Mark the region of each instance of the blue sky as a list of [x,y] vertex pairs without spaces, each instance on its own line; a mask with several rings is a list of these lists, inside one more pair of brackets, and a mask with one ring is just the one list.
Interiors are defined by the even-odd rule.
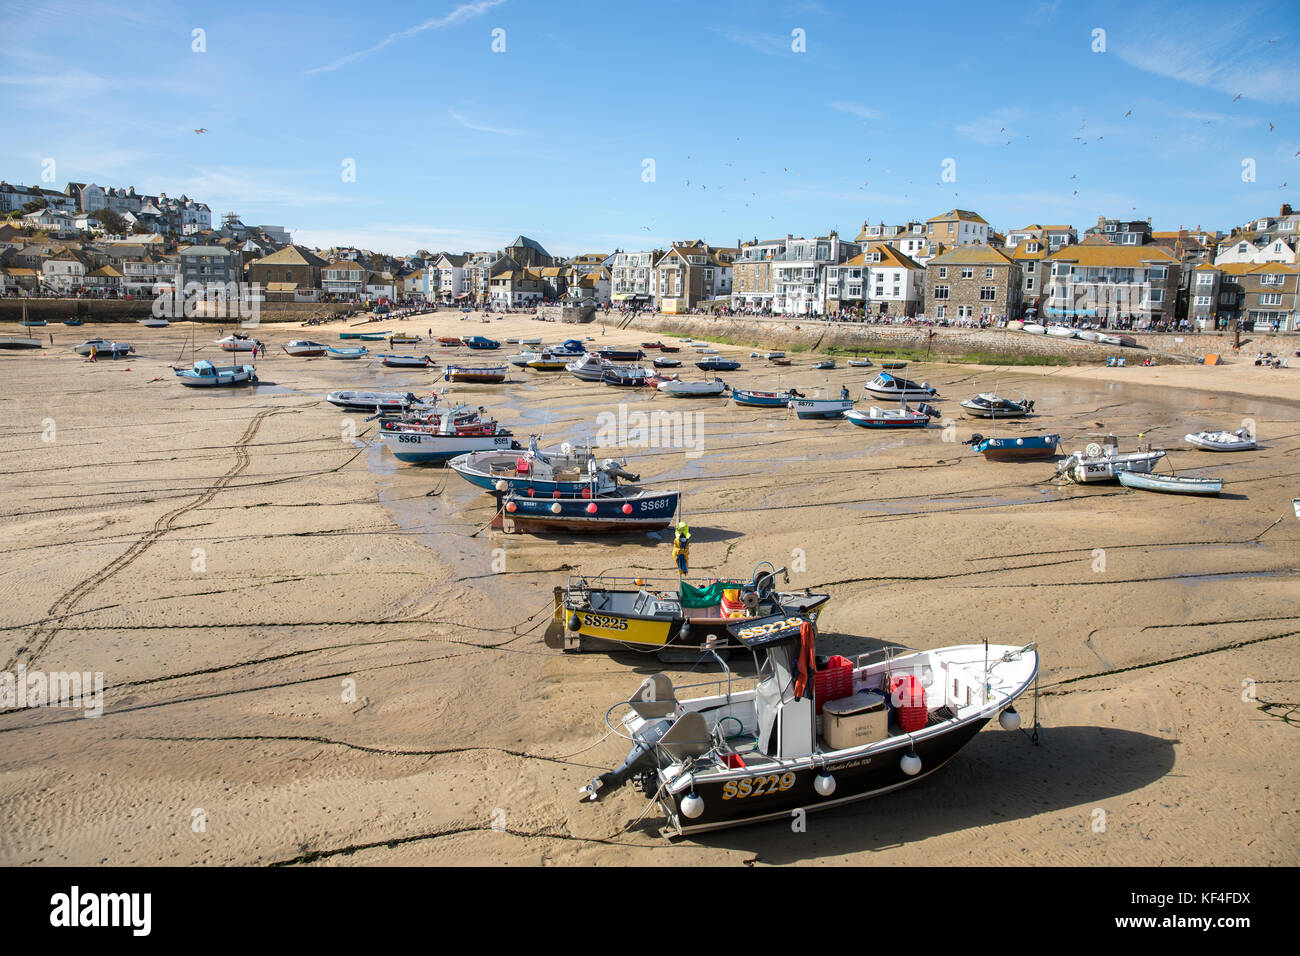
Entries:
[[[522,232],[559,254],[650,247],[697,236],[719,245],[770,235],[856,233],[863,221],[924,219],[957,206],[977,210],[1000,231],[1034,222],[1091,226],[1098,216],[1152,218],[1155,228],[1230,227],[1300,198],[1300,3],[1272,3],[835,3],[562,2],[498,0],[287,5],[6,1],[0,4],[0,178],[35,184],[47,157],[56,163],[57,189],[71,180],[190,195],[251,222],[284,225],[307,244],[349,243],[390,252],[499,248]],[[504,30],[504,52],[493,52],[493,30]],[[205,52],[193,52],[195,29],[204,30]],[[1246,159],[1254,161],[1255,182],[1242,181]],[[355,182],[341,176],[347,160],[355,161]],[[654,160],[654,181],[644,181],[645,160]]]

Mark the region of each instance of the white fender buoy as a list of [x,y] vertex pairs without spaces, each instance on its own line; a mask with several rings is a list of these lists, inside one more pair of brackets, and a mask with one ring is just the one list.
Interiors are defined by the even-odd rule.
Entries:
[[561,504],[557,501],[551,505],[550,510],[555,514],[560,514],[562,510]]
[[908,753],[903,756],[900,761],[900,767],[904,773],[910,776],[914,776],[920,772],[922,764],[920,758],[913,753]]
[[561,446],[560,453],[566,457],[572,455],[573,447],[570,442],[564,442]]
[[814,780],[814,787],[816,791],[820,796],[827,797],[831,796],[835,791],[837,783],[833,775],[829,773],[819,773]]
[[692,791],[681,800],[680,808],[684,816],[691,819],[696,819],[703,813],[704,807],[704,801]]
[[999,716],[999,723],[1002,729],[1008,731],[1013,731],[1019,729],[1021,722],[1020,716],[1013,707],[1009,707],[1003,710]]
[[504,492],[508,490],[509,486],[507,481],[503,479],[499,479],[496,483],[495,487],[497,491]]

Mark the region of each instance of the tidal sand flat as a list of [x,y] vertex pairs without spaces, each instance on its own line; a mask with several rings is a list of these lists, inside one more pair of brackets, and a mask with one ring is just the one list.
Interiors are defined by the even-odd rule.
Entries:
[[[716,399],[682,400],[514,368],[503,386],[443,382],[447,362],[495,363],[507,355],[403,345],[440,363],[429,371],[285,356],[279,346],[302,335],[334,343],[338,328],[261,327],[257,386],[219,390],[182,389],[169,367],[186,349],[189,324],[131,332],[135,356],[89,364],[62,341],[40,352],[1,354],[0,561],[8,598],[0,610],[4,671],[103,673],[102,716],[56,707],[0,710],[0,863],[298,865],[824,863],[1101,865],[1297,864],[1296,734],[1300,710],[1300,524],[1290,502],[1300,494],[1300,389],[1296,372],[1249,366],[1103,369],[912,364],[904,374],[938,387],[946,425],[886,434]],[[554,589],[574,573],[674,577],[670,535],[510,537],[490,528],[494,501],[447,469],[400,465],[376,441],[375,424],[323,400],[340,387],[446,393],[446,400],[484,406],[522,442],[599,441],[602,425],[639,411],[682,413],[693,430],[683,447],[602,446],[600,455],[626,458],[647,489],[682,491],[694,576],[747,576],[761,560],[790,567],[791,585],[833,595],[819,620],[819,653],[858,654],[892,642],[923,649],[963,643],[1039,644],[1038,744],[1030,740],[1034,699],[1021,700],[1025,732],[985,729],[942,770],[898,793],[809,816],[803,831],[776,822],[670,842],[659,834],[660,815],[634,787],[582,805],[577,788],[624,759],[626,743],[605,735],[604,713],[658,669],[684,679],[691,668],[628,652],[565,654],[542,644]],[[961,443],[973,434],[1060,433],[1066,453],[1114,433],[1123,449],[1152,444],[1169,450],[1163,471],[1225,479],[1222,497],[1203,500],[1052,482],[1053,463],[989,463]],[[377,327],[442,335],[568,338],[632,347],[659,334],[439,312]],[[721,375],[729,384],[855,398],[875,369],[812,370],[809,354],[784,369],[720,344],[743,368]],[[992,389],[1035,399],[1035,417],[995,424],[961,417],[959,401]],[[1185,432],[1237,428],[1252,420],[1260,449],[1219,456],[1183,444]],[[220,361],[214,328],[199,327],[197,357]],[[712,378],[683,353],[683,379]],[[122,331],[86,324],[77,340]]]

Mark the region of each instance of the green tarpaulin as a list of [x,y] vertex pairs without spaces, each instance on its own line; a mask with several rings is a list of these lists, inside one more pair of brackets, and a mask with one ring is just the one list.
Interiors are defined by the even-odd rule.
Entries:
[[746,586],[749,582],[719,581],[700,589],[684,581],[680,585],[680,595],[681,603],[684,608],[707,608],[719,605],[724,590],[739,589]]

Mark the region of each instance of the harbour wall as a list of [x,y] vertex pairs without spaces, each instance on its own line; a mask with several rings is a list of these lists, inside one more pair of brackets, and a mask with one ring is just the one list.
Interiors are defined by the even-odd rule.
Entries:
[[[46,321],[52,324],[76,317],[88,322],[133,322],[152,315],[153,298],[131,300],[113,299],[41,298],[0,298],[0,322],[17,323],[21,321],[25,300],[29,319]],[[357,304],[335,303],[322,304],[312,303],[273,302],[260,304],[259,323],[298,323],[313,318],[328,318],[357,309]],[[197,314],[185,320],[217,325],[234,325],[240,318],[232,314],[222,316]]]

